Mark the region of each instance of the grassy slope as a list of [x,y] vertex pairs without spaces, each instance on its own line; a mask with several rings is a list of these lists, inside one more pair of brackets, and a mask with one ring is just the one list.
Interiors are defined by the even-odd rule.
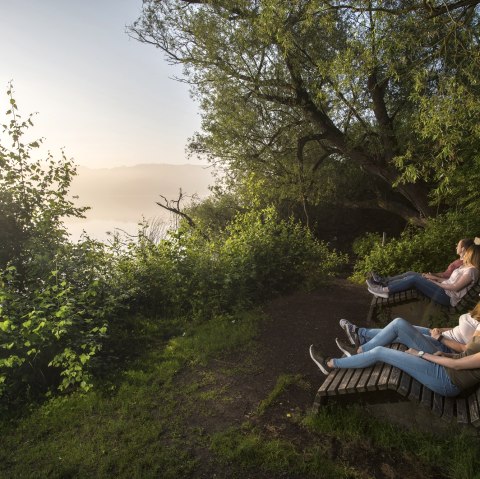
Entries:
[[[217,413],[235,400],[225,378],[255,374],[255,337],[260,315],[252,313],[241,317],[217,319],[144,354],[142,358],[123,373],[119,382],[109,390],[55,399],[35,409],[27,417],[2,424],[0,477],[24,478],[111,477],[138,478],[220,477],[291,478],[339,478],[398,477],[385,471],[380,473],[375,461],[365,460],[363,464],[348,460],[361,452],[366,457],[381,456],[383,463],[397,464],[400,472],[403,464],[419,473],[414,477],[443,477],[474,478],[479,465],[477,443],[461,435],[452,440],[422,436],[370,421],[361,411],[353,408],[348,415],[334,407],[316,418],[297,412],[289,416],[295,435],[274,431],[269,435],[260,427],[262,416],[273,410],[285,391],[293,385],[302,387],[302,378],[281,375],[273,389],[258,405],[255,414],[229,425],[228,418],[207,427]],[[241,353],[244,360],[238,362],[224,361],[225,357]]]

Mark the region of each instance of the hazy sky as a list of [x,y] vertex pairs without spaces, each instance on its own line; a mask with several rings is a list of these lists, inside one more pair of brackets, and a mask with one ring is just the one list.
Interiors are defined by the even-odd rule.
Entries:
[[131,39],[125,32],[126,27],[139,16],[142,0],[0,0],[0,114],[6,111],[6,92],[9,80],[13,81],[16,100],[21,114],[39,112],[34,119],[36,137],[45,137],[48,149],[58,158],[57,153],[63,146],[68,157],[73,157],[77,164],[90,167],[106,167],[147,163],[193,164],[199,160],[188,160],[184,150],[189,136],[199,129],[200,120],[196,104],[190,99],[187,86],[171,78],[182,74],[180,68],[168,65],[161,51]]

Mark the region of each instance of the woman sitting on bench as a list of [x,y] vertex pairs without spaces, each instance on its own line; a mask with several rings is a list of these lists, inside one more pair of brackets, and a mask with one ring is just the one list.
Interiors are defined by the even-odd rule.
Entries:
[[[409,349],[404,352],[381,346],[375,346],[371,349],[349,357],[337,358],[326,358],[315,350],[314,346],[310,345],[310,356],[324,374],[329,374],[333,369],[364,368],[369,367],[380,361],[396,367],[405,372],[433,391],[444,396],[456,396],[464,390],[480,383],[480,329],[477,329],[471,340],[467,345],[464,352],[452,355],[442,352],[435,352],[430,343],[418,329],[401,318],[397,318],[384,328],[376,337],[384,335],[386,344],[390,344],[390,337],[402,335],[402,341]],[[402,325],[402,331],[398,330],[401,322],[407,323]]]
[[[480,327],[480,301],[471,312],[460,315],[458,325],[453,328],[430,328],[419,326],[414,326],[426,339],[436,351],[451,353],[464,351],[468,342],[470,342],[476,329]],[[341,328],[344,330],[351,344],[348,344],[343,340],[336,338],[336,343],[340,350],[348,356],[362,352],[371,349],[375,346],[385,346],[395,342],[403,343],[401,339],[401,334],[397,334],[388,338],[384,335],[377,337],[384,330],[380,328],[365,328],[357,326],[345,319],[341,319],[339,323]],[[400,330],[399,333],[401,333],[401,325],[399,325]]]
[[412,289],[416,289],[436,303],[446,306],[456,306],[461,299],[474,284],[478,281],[480,265],[480,245],[473,244],[468,248],[463,257],[463,265],[453,271],[449,279],[439,282],[429,279],[417,273],[396,281],[389,282],[388,286],[384,287],[379,285],[369,284],[369,292],[379,297],[387,298],[392,294]]
[[438,282],[449,279],[454,270],[463,265],[463,257],[468,247],[474,244],[474,239],[466,238],[461,240],[457,243],[456,250],[456,254],[460,257],[449,264],[445,271],[434,273],[418,273],[413,271],[409,271],[398,275],[383,277],[372,271],[371,276],[366,282],[368,287],[375,286],[381,286],[385,287],[389,285],[389,283],[404,279],[413,275],[420,275],[425,278]]

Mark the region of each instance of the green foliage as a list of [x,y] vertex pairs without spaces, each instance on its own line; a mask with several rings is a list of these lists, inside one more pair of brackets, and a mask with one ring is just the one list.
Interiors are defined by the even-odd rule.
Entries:
[[87,208],[77,207],[68,198],[70,183],[76,173],[72,160],[67,160],[63,151],[61,161],[55,161],[50,153],[44,161],[32,158],[33,153],[40,147],[42,141],[25,141],[33,119],[22,120],[11,88],[7,91],[10,107],[6,114],[8,121],[3,127],[3,136],[0,143],[0,226],[0,260],[0,404],[11,406],[57,388],[63,392],[78,386],[85,391],[91,387],[91,371],[93,360],[100,349],[107,330],[106,315],[112,311],[114,304],[106,284],[109,279],[105,250],[102,245],[85,239],[77,245],[68,244],[63,218],[70,216],[80,217]]
[[24,121],[19,114],[11,86],[7,93],[10,107],[6,115],[9,121],[2,125],[4,134],[0,146],[0,268],[4,268],[8,263],[16,266],[19,275],[25,276],[30,275],[34,277],[42,274],[42,268],[47,268],[55,252],[56,245],[64,241],[66,233],[61,219],[69,216],[80,217],[87,208],[76,207],[67,197],[71,181],[76,172],[73,162],[67,159],[62,151],[61,161],[55,161],[50,153],[45,160],[34,160],[31,155],[40,148],[42,140],[25,141],[29,128],[33,126],[31,117]]
[[281,220],[275,209],[271,207],[262,210],[239,213],[222,231],[209,230],[213,237],[206,237],[201,230],[184,227],[156,245],[145,239],[130,246],[130,253],[119,262],[118,282],[130,298],[131,304],[142,311],[162,317],[190,317],[189,321],[244,308],[274,295],[304,286],[310,287],[328,279],[345,260],[344,256],[329,250],[326,245],[315,240],[308,230],[293,220]]
[[[38,407],[32,407],[29,414],[15,420],[3,420],[0,442],[0,477],[31,477],[34,470],[37,477],[164,478],[195,477],[201,471],[207,477],[227,471],[229,477],[241,479],[249,475],[270,477],[335,478],[365,478],[365,471],[357,468],[357,456],[350,462],[353,446],[357,454],[378,454],[388,462],[415,457],[415,465],[426,468],[425,477],[435,477],[429,473],[433,467],[451,473],[452,479],[473,479],[478,467],[478,443],[454,431],[445,438],[406,430],[375,420],[361,408],[322,407],[319,415],[309,415],[293,429],[277,429],[270,435],[267,427],[260,430],[258,416],[243,419],[243,425],[236,428],[231,425],[221,409],[213,435],[203,424],[212,424],[212,414],[208,400],[234,402],[237,389],[223,388],[226,376],[239,380],[238,363],[229,359],[237,351],[251,357],[256,349],[252,334],[262,318],[254,313],[247,316],[223,317],[188,329],[185,335],[165,343],[159,341],[156,348],[151,348],[122,374],[119,383],[102,392],[95,390],[52,399]],[[241,378],[250,379],[256,364],[241,364],[244,370]],[[214,347],[205,347],[202,343],[212,335],[216,337]],[[292,430],[306,441],[292,440]],[[281,386],[291,381],[280,378],[277,384]],[[197,355],[202,356],[200,361],[194,360]],[[221,378],[217,383],[212,376]]]
[[91,371],[93,359],[100,349],[107,330],[106,316],[115,308],[100,261],[102,247],[97,243],[86,241],[78,245],[67,245],[58,252],[55,262],[58,268],[36,283],[31,283],[29,289],[22,289],[15,267],[11,266],[4,273],[0,300],[3,304],[0,313],[0,377],[2,381],[1,393],[10,401],[26,392],[33,396],[54,386],[63,392],[78,387],[86,391],[91,387]]
[[[314,203],[326,193],[338,200],[364,200],[421,224],[423,219],[438,214],[431,201],[441,208],[454,208],[466,188],[475,200],[477,180],[472,176],[478,160],[480,110],[478,105],[480,61],[478,45],[479,9],[469,2],[392,2],[349,0],[344,2],[273,0],[249,3],[226,0],[196,4],[173,0],[166,2],[145,0],[140,18],[129,29],[139,41],[156,45],[173,63],[181,63],[202,109],[202,130],[191,142],[191,151],[227,166],[236,177],[253,173],[266,182],[266,193],[303,204]],[[347,178],[338,175],[343,170],[358,175]],[[353,166],[344,169],[340,161]]]
[[389,239],[383,247],[381,237],[373,234],[368,235],[356,241],[355,246],[358,257],[356,261],[352,278],[356,281],[363,282],[369,272],[374,271],[384,275],[392,275],[407,271],[428,272],[444,271],[446,266],[455,259],[455,249],[459,240],[465,238],[474,238],[480,230],[480,224],[476,218],[466,213],[450,213],[428,221],[424,229],[410,227],[398,238]]

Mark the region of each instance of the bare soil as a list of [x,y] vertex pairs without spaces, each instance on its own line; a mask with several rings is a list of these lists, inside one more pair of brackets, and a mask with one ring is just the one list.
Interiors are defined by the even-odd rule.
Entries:
[[[443,477],[439,471],[426,471],[414,457],[398,459],[394,454],[375,450],[367,442],[360,446],[341,442],[332,437],[320,438],[311,434],[294,419],[302,417],[312,406],[317,389],[325,378],[309,356],[309,346],[315,343],[326,355],[339,356],[335,343],[335,337],[345,337],[338,320],[345,317],[359,326],[365,325],[371,298],[364,286],[356,285],[342,279],[338,279],[315,292],[298,292],[273,300],[264,306],[265,320],[254,352],[232,355],[208,367],[211,374],[213,366],[218,381],[233,400],[228,402],[210,401],[208,415],[199,414],[191,418],[192,426],[200,427],[208,434],[226,430],[230,426],[239,426],[247,422],[267,437],[287,440],[299,447],[311,446],[313,442],[326,451],[327,456],[336,461],[351,465],[357,472],[354,478],[376,478],[381,479]],[[269,395],[282,375],[298,375],[303,381],[289,385],[260,415],[258,407]],[[213,473],[208,451],[204,450],[195,453],[205,455],[202,466],[195,477],[233,478],[238,476],[227,467],[222,472],[217,465]],[[223,374],[222,369],[226,364],[249,364],[248,372],[237,374],[233,377]],[[260,472],[249,472],[242,477],[254,479],[297,478],[285,474],[265,476]]]

